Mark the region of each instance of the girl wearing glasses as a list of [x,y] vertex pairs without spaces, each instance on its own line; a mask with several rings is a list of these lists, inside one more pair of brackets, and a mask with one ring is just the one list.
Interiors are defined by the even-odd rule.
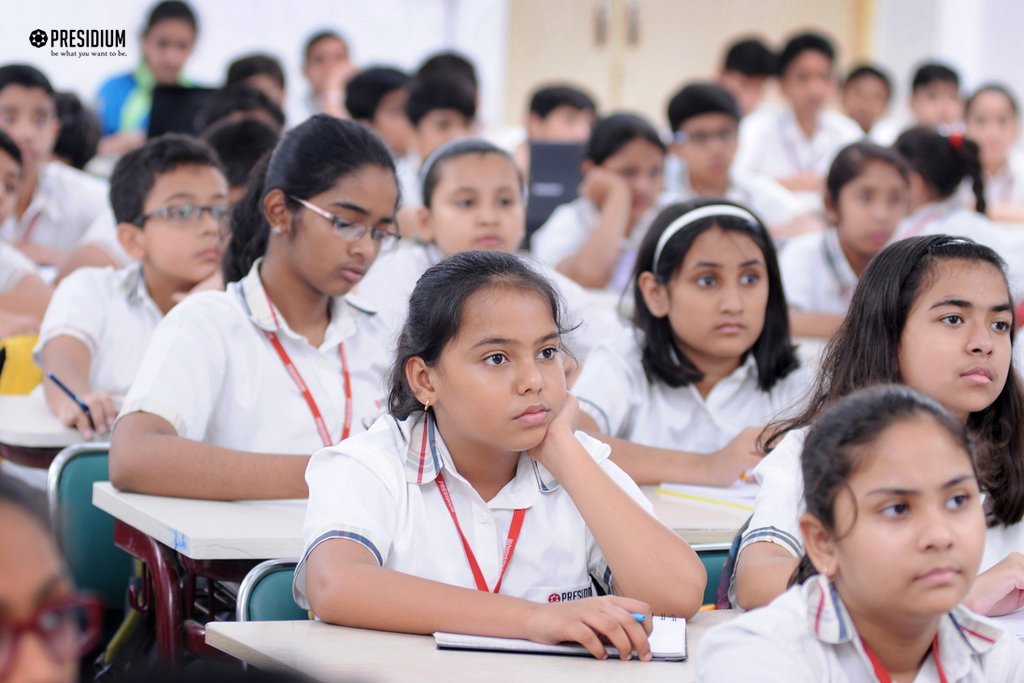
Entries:
[[212,499],[290,498],[307,496],[304,473],[309,454],[362,431],[382,409],[388,330],[371,311],[348,295],[381,250],[394,242],[398,189],[390,153],[377,137],[360,125],[319,114],[289,132],[252,178],[248,191],[231,215],[232,240],[223,264],[227,291],[196,294],[177,307],[156,329],[114,430],[110,456],[110,478],[117,488],[153,494]]

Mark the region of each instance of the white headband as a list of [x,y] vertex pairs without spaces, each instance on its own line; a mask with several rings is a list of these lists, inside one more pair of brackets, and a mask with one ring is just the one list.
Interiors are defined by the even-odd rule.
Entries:
[[723,216],[740,218],[754,225],[760,225],[760,221],[750,212],[737,206],[725,204],[714,204],[700,207],[692,210],[675,219],[665,230],[661,235],[658,241],[652,262],[651,271],[656,273],[659,260],[664,247],[673,236],[689,225],[705,218]]

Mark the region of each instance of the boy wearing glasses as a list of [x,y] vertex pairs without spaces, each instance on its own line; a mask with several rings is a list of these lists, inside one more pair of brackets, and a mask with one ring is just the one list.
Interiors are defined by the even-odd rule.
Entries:
[[59,266],[106,205],[106,183],[52,159],[52,154],[60,129],[52,86],[44,74],[31,66],[14,64],[0,67],[0,128],[18,144],[23,160],[23,171],[14,210],[0,225],[0,236],[18,248],[38,265]]
[[53,382],[44,382],[44,393],[49,408],[65,425],[78,427],[86,440],[96,433],[107,433],[138,368],[149,338],[166,313],[185,295],[209,279],[218,277],[228,199],[228,184],[214,151],[205,143],[187,136],[168,133],[121,157],[111,178],[110,200],[116,220],[119,242],[136,263],[120,270],[109,268],[81,268],[60,282],[44,318],[35,354],[37,363],[45,372],[53,374],[90,409],[85,411]]
[[666,170],[666,192],[683,201],[705,196],[725,198],[748,207],[762,219],[772,232],[781,231],[803,219],[800,202],[790,193],[777,184],[767,180],[737,173],[732,162],[737,152],[740,111],[735,99],[723,86],[708,82],[688,84],[674,95],[667,108],[667,117],[674,138],[669,147],[678,171]]

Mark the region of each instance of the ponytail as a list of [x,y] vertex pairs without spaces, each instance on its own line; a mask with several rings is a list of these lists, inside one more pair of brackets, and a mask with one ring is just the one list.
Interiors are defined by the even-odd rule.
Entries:
[[980,150],[974,141],[963,137],[962,133],[953,133],[948,138],[950,146],[961,159],[965,169],[965,175],[972,179],[972,190],[975,197],[975,208],[978,213],[986,216],[986,208],[985,191],[982,167],[980,160]]
[[973,141],[964,138],[962,134],[956,133],[946,137],[930,127],[918,126],[903,132],[893,146],[906,159],[913,171],[920,175],[928,186],[934,190],[942,200],[955,194],[965,177],[971,177],[976,203],[976,210],[984,216],[986,207],[984,195],[984,185],[978,147]]
[[225,283],[238,281],[250,271],[255,261],[264,255],[268,244],[269,228],[263,210],[264,187],[266,179],[270,154],[266,153],[257,164],[250,175],[245,194],[233,207],[230,218],[230,239],[222,258],[222,270]]

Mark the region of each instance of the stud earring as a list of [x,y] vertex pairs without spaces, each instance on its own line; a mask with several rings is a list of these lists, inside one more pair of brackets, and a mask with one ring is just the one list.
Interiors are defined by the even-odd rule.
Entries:
[[424,412],[428,412],[429,410],[430,405],[430,401],[429,399],[424,402],[423,407]]
[[274,225],[271,230],[272,234],[279,235],[283,233],[284,232],[284,228],[283,227],[279,225]]

